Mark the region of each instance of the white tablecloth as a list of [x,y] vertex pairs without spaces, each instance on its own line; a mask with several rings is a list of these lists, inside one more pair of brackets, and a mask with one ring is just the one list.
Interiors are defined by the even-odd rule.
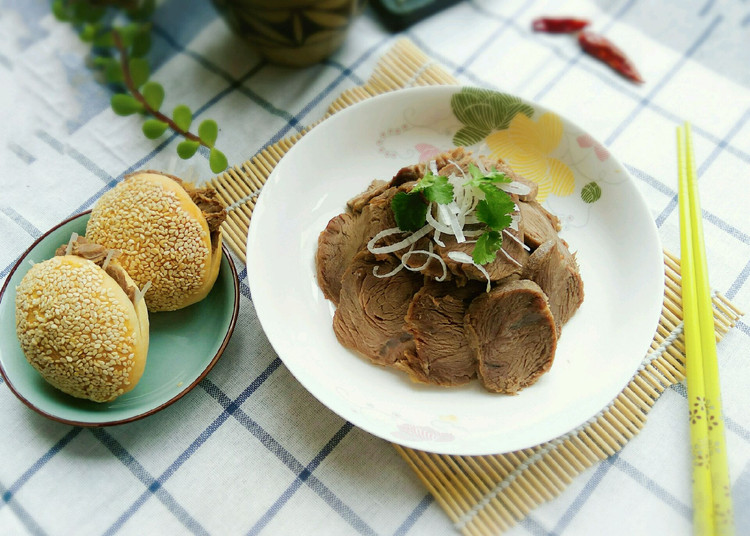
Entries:
[[[390,444],[352,426],[318,403],[288,372],[261,331],[249,294],[244,291],[237,328],[224,356],[201,384],[177,403],[142,421],[112,428],[86,429],[55,423],[26,408],[0,383],[0,534],[451,534],[452,523]],[[646,199],[666,248],[679,253],[674,126],[687,119],[693,123],[712,285],[745,310],[750,309],[750,57],[750,7],[746,2],[701,0],[653,3],[644,0],[490,1],[462,2],[409,29],[405,35],[465,83],[501,89],[538,102],[574,120],[601,141],[625,163]],[[134,169],[171,167],[177,138],[151,142],[140,134],[140,117],[116,117],[109,107],[110,92],[85,64],[88,48],[68,26],[52,18],[47,0],[0,0],[0,285],[21,253],[46,229],[84,209]],[[242,162],[264,147],[318,120],[340,91],[363,83],[396,36],[386,31],[369,9],[357,20],[344,47],[330,59],[309,69],[289,70],[268,65],[232,34],[207,0],[165,0],[156,11],[152,60],[156,78],[167,88],[166,110],[181,102],[192,106],[198,118],[213,117],[220,124],[219,144],[232,164]],[[690,460],[685,386],[677,384],[659,399],[644,430],[618,454],[580,475],[559,498],[533,511],[511,534],[688,534],[691,526]],[[738,534],[750,534],[750,368],[748,364],[749,325],[744,319],[719,346],[729,458]],[[629,53],[647,81],[634,86],[581,52],[572,38],[531,33],[530,19],[545,14],[570,14],[586,18]],[[211,178],[206,161],[195,162],[201,179]],[[192,165],[178,161],[178,175]]]

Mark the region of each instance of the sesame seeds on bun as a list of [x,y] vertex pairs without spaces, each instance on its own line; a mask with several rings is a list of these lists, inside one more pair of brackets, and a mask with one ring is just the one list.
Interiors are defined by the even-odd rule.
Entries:
[[[93,261],[74,255],[62,255],[34,265],[24,277],[16,291],[16,331],[23,351],[30,364],[53,386],[75,397],[101,402],[110,401],[135,387],[145,368],[149,339],[148,313],[142,298],[134,304],[118,282]],[[132,286],[134,282],[124,273],[124,285]]]
[[133,174],[101,197],[94,207],[87,228],[87,237],[98,243],[122,252],[118,260],[139,287],[152,283],[145,297],[149,311],[166,311],[179,309],[202,300],[212,288],[219,271],[221,256],[221,236],[219,227],[227,215],[212,189],[192,189],[178,178],[155,171],[141,171]]

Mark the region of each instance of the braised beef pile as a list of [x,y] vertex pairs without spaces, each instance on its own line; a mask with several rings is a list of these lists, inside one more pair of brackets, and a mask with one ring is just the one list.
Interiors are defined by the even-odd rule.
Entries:
[[[366,191],[349,201],[345,212],[331,219],[319,238],[316,260],[318,281],[325,296],[337,306],[332,325],[340,343],[379,364],[403,370],[415,381],[448,386],[464,384],[477,377],[489,391],[512,394],[530,385],[551,368],[561,329],[583,302],[583,285],[574,255],[558,234],[560,222],[536,201],[537,185],[514,173],[506,163],[480,158],[484,168],[494,167],[517,182],[527,186],[525,195],[510,194],[520,213],[517,229],[506,229],[502,247],[494,261],[483,266],[487,276],[473,264],[452,260],[447,254],[458,251],[471,254],[474,244],[470,242],[457,243],[454,236],[446,235],[433,252],[443,260],[446,270],[438,260],[416,254],[404,262],[418,272],[403,269],[388,277],[381,277],[399,266],[404,251],[375,255],[366,246],[378,232],[396,227],[390,203],[397,191],[408,192],[427,171],[424,163],[400,169],[390,182],[375,180]],[[474,160],[469,151],[459,148],[434,158],[438,174],[448,176],[465,171]],[[488,276],[492,287],[487,291]]]

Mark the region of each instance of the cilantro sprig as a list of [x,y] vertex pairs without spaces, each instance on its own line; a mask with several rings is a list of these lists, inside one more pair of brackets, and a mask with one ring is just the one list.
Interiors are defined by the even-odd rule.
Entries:
[[430,202],[435,202],[439,204],[448,204],[453,201],[454,192],[453,187],[446,177],[432,174],[429,170],[414,186],[409,192],[398,192],[394,197],[391,203],[391,207],[398,227],[403,231],[416,231],[423,227],[426,221],[426,217]]
[[473,164],[469,164],[468,168],[471,178],[466,184],[475,187],[484,193],[485,199],[478,203],[476,209],[476,216],[479,221],[487,225],[488,229],[479,237],[472,253],[472,257],[475,263],[480,265],[492,262],[502,246],[502,236],[501,231],[511,225],[512,221],[511,215],[515,209],[515,204],[507,193],[497,188],[496,183],[509,183],[513,181],[503,173],[498,171],[493,167],[489,173],[484,173]]
[[[487,230],[478,238],[472,253],[472,259],[477,265],[491,263],[502,246],[502,230],[510,226],[512,222],[511,214],[515,211],[515,204],[506,192],[498,188],[497,184],[513,182],[511,178],[494,168],[486,174],[473,164],[469,164],[468,169],[471,178],[463,185],[473,187],[483,192],[485,198],[477,203],[476,210],[477,220],[487,226]],[[409,192],[398,192],[394,197],[391,204],[397,226],[403,231],[417,231],[425,225],[427,213],[430,203],[449,204],[454,200],[454,188],[445,176],[435,175],[428,170]]]

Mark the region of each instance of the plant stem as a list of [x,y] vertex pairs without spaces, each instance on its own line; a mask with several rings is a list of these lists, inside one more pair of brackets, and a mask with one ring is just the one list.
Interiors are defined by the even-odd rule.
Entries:
[[114,44],[120,55],[120,60],[125,86],[133,97],[142,104],[147,113],[168,125],[170,129],[187,139],[196,142],[210,149],[211,147],[198,136],[192,133],[188,130],[184,130],[177,125],[175,121],[166,115],[150,106],[141,92],[134,85],[129,67],[129,60],[127,51],[117,30],[113,28],[112,32]]

